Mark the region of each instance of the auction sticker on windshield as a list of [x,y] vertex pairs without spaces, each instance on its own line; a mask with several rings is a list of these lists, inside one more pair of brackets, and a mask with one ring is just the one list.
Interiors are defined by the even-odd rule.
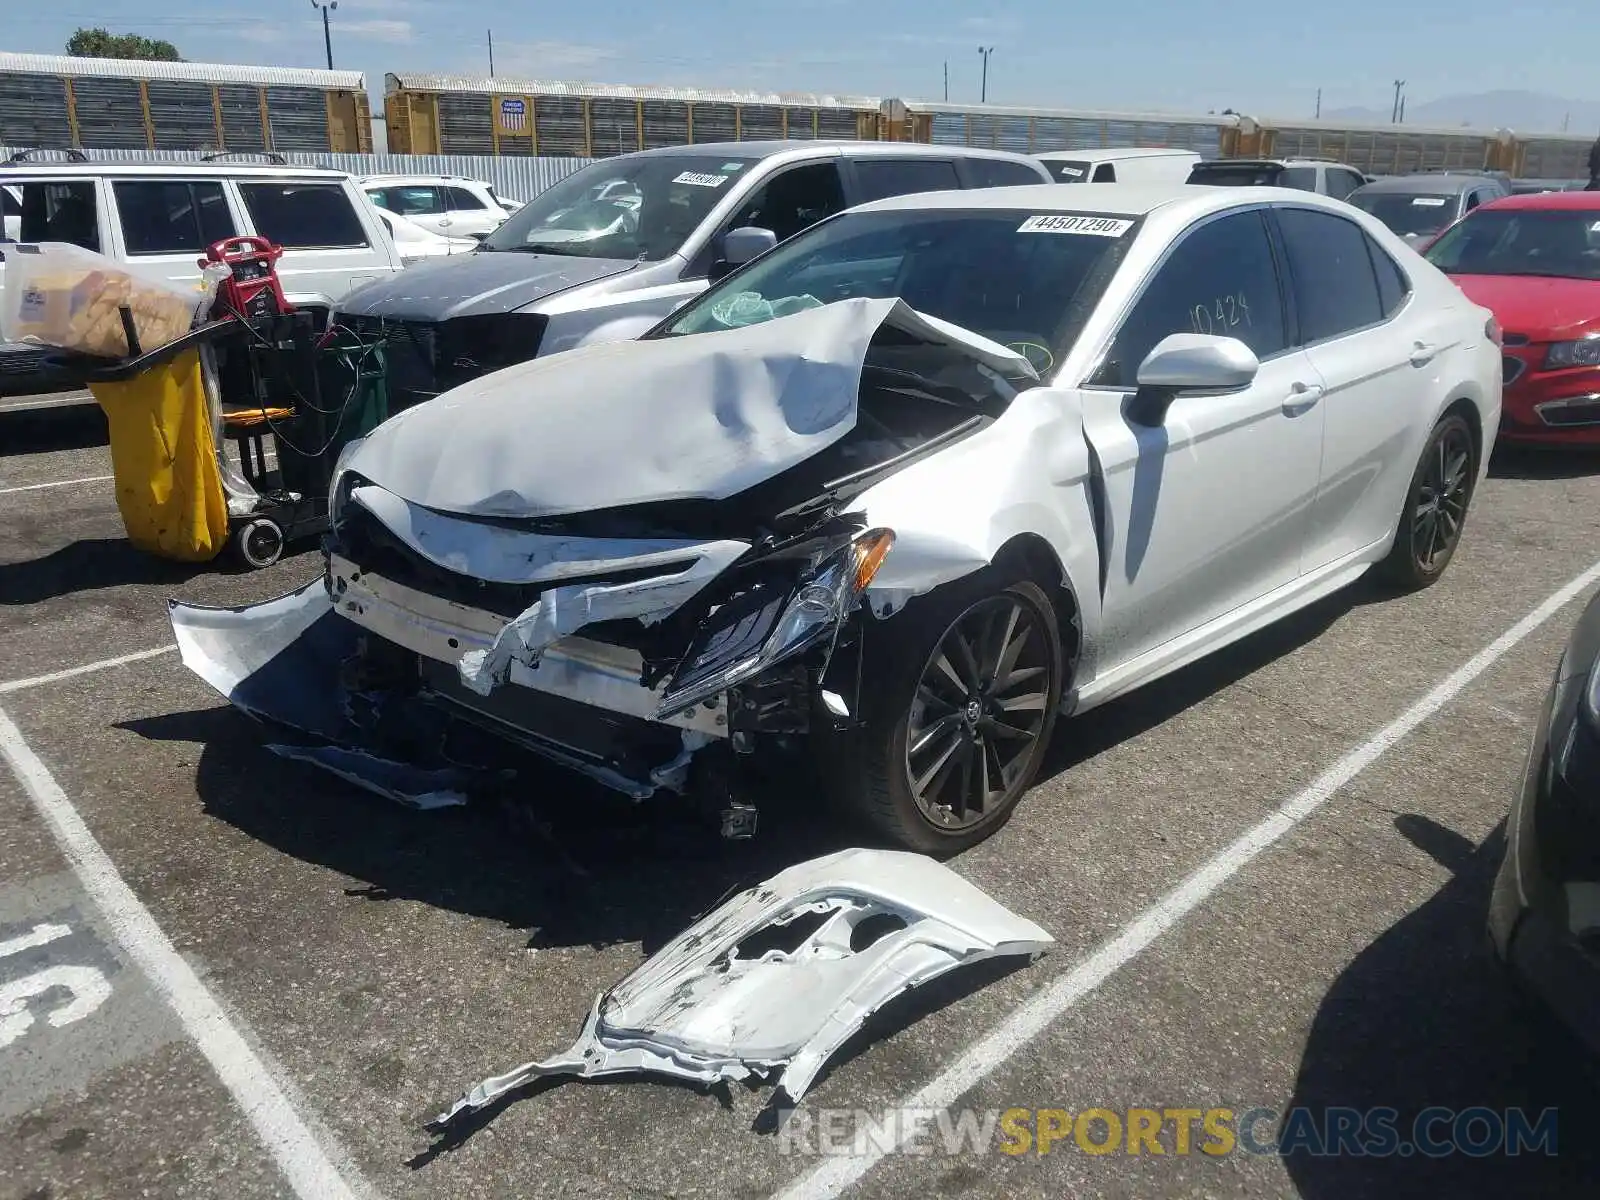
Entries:
[[719,187],[726,183],[729,177],[725,175],[687,172],[680,173],[671,182],[704,187],[715,188]]
[[1133,220],[1073,215],[1052,214],[1030,216],[1019,228],[1017,232],[1022,233],[1044,232],[1119,237],[1126,233],[1134,224]]
[[1419,196],[1412,199],[1413,206],[1436,207],[1443,207],[1446,203],[1446,198],[1442,197]]

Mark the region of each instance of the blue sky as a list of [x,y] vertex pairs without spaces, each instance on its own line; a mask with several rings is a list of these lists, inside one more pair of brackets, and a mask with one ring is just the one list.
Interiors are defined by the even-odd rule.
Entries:
[[[1514,12],[1501,0],[1357,0],[1301,7],[1278,0],[1239,0],[1223,5],[1131,0],[1092,6],[1037,0],[996,0],[980,6],[945,0],[711,0],[507,5],[476,0],[342,0],[332,18],[335,66],[366,71],[371,92],[381,93],[385,70],[487,73],[486,29],[493,28],[498,76],[833,91],[937,100],[948,60],[952,101],[978,100],[981,45],[995,47],[989,70],[990,102],[1121,109],[1236,110],[1277,117],[1311,116],[1319,86],[1325,110],[1362,104],[1388,111],[1394,78],[1406,78],[1409,103],[1462,92],[1521,89],[1600,100],[1593,0],[1532,0]],[[190,60],[324,66],[320,17],[308,0],[144,0],[116,5],[99,0],[60,0],[61,7],[8,0],[4,48],[59,54],[72,30],[83,24],[167,38]],[[1507,30],[1531,31],[1506,48]]]

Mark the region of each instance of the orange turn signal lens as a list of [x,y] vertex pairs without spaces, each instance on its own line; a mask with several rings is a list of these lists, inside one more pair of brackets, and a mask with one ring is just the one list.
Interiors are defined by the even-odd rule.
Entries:
[[888,529],[875,529],[862,535],[853,542],[856,567],[853,585],[854,591],[858,593],[866,589],[878,571],[894,543],[895,533]]

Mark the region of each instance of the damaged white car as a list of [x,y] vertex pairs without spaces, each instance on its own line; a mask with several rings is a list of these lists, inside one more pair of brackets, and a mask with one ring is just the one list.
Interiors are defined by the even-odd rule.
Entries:
[[832,790],[898,845],[937,853],[970,845],[1003,824],[1039,769],[1056,720],[1136,688],[1350,583],[1376,563],[1400,587],[1425,587],[1446,569],[1497,432],[1500,401],[1500,332],[1490,316],[1374,219],[1311,193],[1089,184],[922,195],[877,202],[824,221],[727,277],[639,341],[588,347],[500,370],[398,415],[348,450],[337,471],[324,577],[288,596],[243,611],[172,606],[184,661],[237,704],[272,725],[284,751],[411,804],[457,803],[505,782],[510,748],[551,757],[635,797],[704,788],[723,796],[725,833],[750,832],[749,766],[799,752],[823,764]]

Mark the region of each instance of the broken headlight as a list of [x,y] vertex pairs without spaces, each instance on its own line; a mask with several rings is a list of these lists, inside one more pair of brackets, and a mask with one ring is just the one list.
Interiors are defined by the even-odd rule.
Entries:
[[664,719],[739,684],[835,635],[881,566],[894,542],[893,530],[873,528],[821,559],[797,584],[778,593],[757,587],[716,610],[701,627],[668,685],[657,711],[657,719]]

